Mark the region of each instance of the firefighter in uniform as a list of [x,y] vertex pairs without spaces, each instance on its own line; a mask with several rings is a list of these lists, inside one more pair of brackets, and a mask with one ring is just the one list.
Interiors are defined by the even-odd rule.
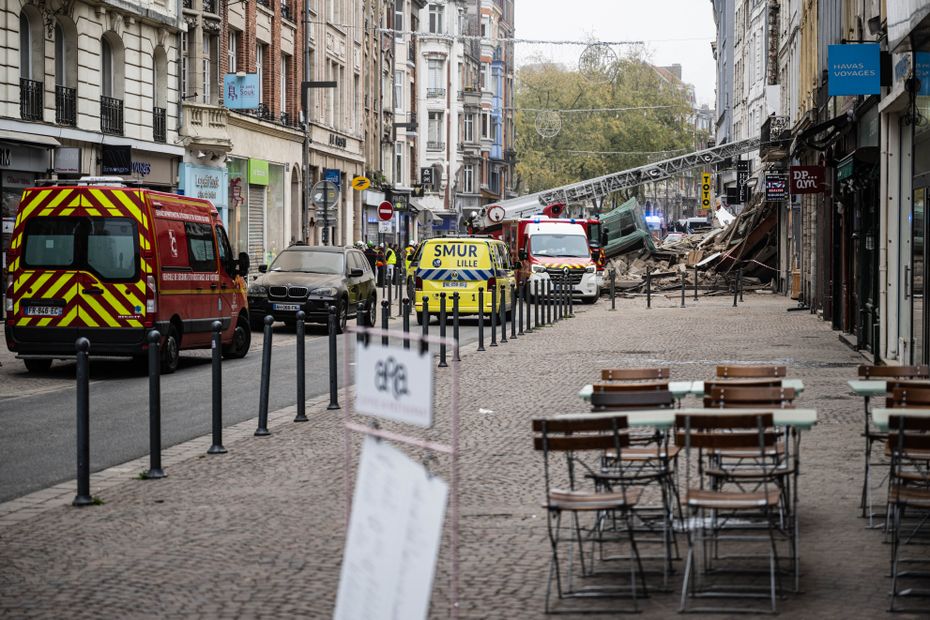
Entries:
[[395,270],[397,262],[397,255],[395,250],[393,244],[388,244],[385,249],[385,260],[387,271],[388,282],[393,284],[395,275]]

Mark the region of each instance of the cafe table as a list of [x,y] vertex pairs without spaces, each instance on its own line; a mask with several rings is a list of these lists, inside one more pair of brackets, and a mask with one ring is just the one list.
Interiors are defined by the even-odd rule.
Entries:
[[873,408],[871,412],[872,422],[879,431],[886,432],[889,430],[889,417],[895,415],[930,418],[930,408]]
[[871,467],[871,445],[874,433],[870,432],[870,415],[871,411],[870,404],[872,398],[885,396],[887,392],[887,380],[850,380],[846,382],[855,394],[863,398],[864,406],[864,415],[863,419],[864,427],[864,467],[863,484],[860,501],[861,518],[869,518],[869,528],[875,527],[871,505],[870,473]]
[[[693,381],[670,381],[668,384],[668,391],[672,394],[676,401],[680,401],[684,397],[691,393]],[[594,384],[587,384],[578,393],[579,397],[586,402],[590,402],[594,388]]]
[[[755,379],[732,379],[716,378],[707,382],[711,382],[734,387],[739,387],[744,384],[750,386],[754,386]],[[790,388],[795,390],[796,394],[800,395],[804,390],[804,385],[802,380],[798,379],[781,379],[781,388]],[[690,393],[700,398],[704,398],[705,392],[704,387],[705,381],[693,381]]]

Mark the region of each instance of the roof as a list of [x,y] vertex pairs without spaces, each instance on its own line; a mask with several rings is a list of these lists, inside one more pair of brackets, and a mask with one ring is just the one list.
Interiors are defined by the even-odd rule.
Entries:
[[287,247],[284,251],[313,251],[331,253],[341,253],[348,249],[353,249],[339,246],[318,246],[296,245],[296,244]]

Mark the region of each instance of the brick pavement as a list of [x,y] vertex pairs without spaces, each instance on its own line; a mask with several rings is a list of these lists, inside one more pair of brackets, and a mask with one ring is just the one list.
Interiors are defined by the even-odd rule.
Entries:
[[[641,298],[618,300],[618,312],[609,312],[609,304],[578,308],[578,317],[481,354],[466,350],[462,367],[462,618],[541,618],[548,559],[540,455],[531,450],[530,417],[585,410],[575,393],[605,366],[668,364],[677,379],[708,379],[718,361],[782,362],[806,383],[802,403],[818,408],[821,423],[804,437],[800,503],[804,595],[790,595],[779,604],[784,616],[795,618],[873,618],[885,615],[889,550],[877,532],[865,530],[855,515],[861,467],[860,445],[861,401],[848,394],[846,382],[863,358],[843,345],[827,325],[806,313],[786,313],[791,304],[779,296],[749,295],[737,310],[728,298],[705,298],[680,310],[677,299],[657,297],[650,312]],[[66,506],[74,487],[23,501],[15,512],[0,504],[0,508],[0,614],[18,617],[329,617],[334,603],[344,535],[341,413],[325,412],[325,402],[309,408],[310,424],[291,424],[288,411],[273,416],[272,437],[260,439],[247,436],[253,421],[225,442],[230,454],[214,458],[203,455],[208,440],[180,447],[167,463],[168,479],[141,482],[132,477],[144,468],[144,461],[125,466],[92,491],[106,503],[79,511]],[[423,436],[440,441],[448,435],[448,374],[437,377],[438,423]],[[446,616],[448,556],[443,548],[433,598],[433,617]],[[666,618],[678,607],[675,594],[657,594],[644,603],[644,618]],[[448,478],[447,462],[440,462],[435,470]]]

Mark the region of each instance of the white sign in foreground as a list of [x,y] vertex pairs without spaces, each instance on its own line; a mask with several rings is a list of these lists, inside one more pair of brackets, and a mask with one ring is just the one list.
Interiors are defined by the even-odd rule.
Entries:
[[427,618],[449,487],[442,479],[430,476],[426,469],[386,442],[368,436],[364,441],[354,495],[334,615],[334,620],[414,620]]
[[356,388],[355,405],[358,413],[392,420],[428,428],[432,425],[433,387],[433,366],[431,357],[428,353],[420,354],[418,345],[408,349],[392,346],[385,347],[375,343],[372,336],[370,345],[359,341],[356,350]]

